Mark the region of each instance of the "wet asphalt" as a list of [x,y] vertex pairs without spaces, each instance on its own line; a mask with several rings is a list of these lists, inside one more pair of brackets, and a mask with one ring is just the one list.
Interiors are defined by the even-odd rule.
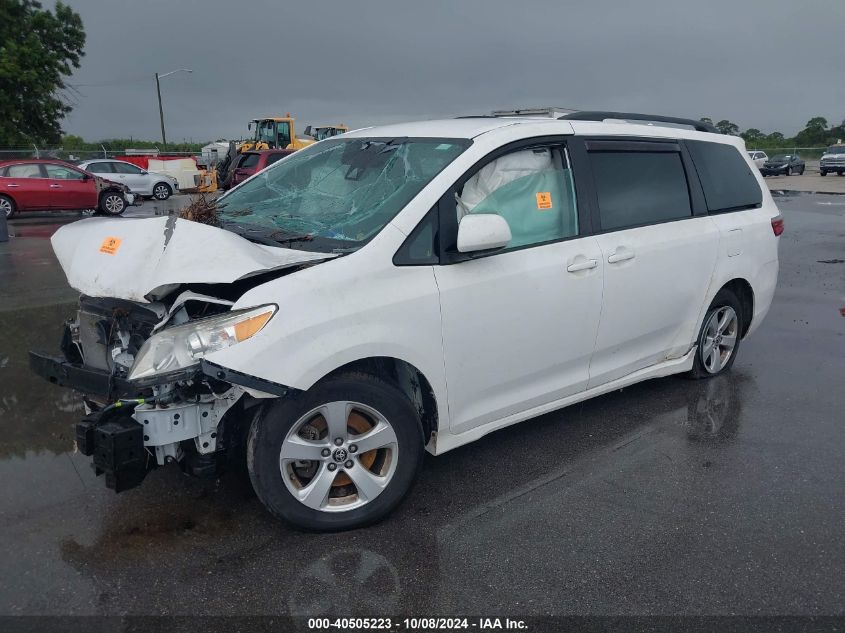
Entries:
[[[153,471],[141,487],[116,496],[94,476],[88,460],[74,451],[72,425],[82,410],[74,394],[41,381],[27,371],[26,351],[31,348],[56,349],[63,318],[72,312],[75,293],[67,287],[46,239],[59,224],[78,218],[72,214],[19,220],[11,227],[19,237],[0,247],[0,549],[0,614],[299,614],[376,615],[697,614],[804,615],[845,613],[845,458],[845,196],[799,195],[777,198],[787,225],[781,244],[781,275],[772,310],[759,330],[743,343],[730,375],[698,383],[675,377],[650,381],[504,430],[437,458],[428,456],[418,485],[398,511],[376,527],[335,535],[302,534],[271,518],[254,497],[242,472],[231,472],[216,482],[187,479],[174,466]],[[153,214],[149,203],[129,214]]]

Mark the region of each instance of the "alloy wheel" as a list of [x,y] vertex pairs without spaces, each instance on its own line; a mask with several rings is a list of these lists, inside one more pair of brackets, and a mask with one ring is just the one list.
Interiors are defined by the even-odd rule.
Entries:
[[396,433],[388,420],[376,410],[360,403],[345,401],[325,403],[303,415],[291,428],[281,446],[279,461],[282,478],[288,490],[296,499],[309,508],[325,512],[342,512],[358,508],[372,501],[386,489],[395,472],[398,459],[398,441]]
[[161,200],[165,200],[169,197],[170,193],[169,188],[163,184],[158,184],[154,189],[153,194],[156,199]]
[[700,345],[702,362],[707,372],[711,374],[717,374],[728,363],[735,349],[739,332],[739,322],[737,314],[731,306],[722,306],[711,313],[709,318],[703,329]]
[[0,211],[1,209],[8,219],[12,214],[13,210],[11,202],[5,198],[0,198]]
[[106,211],[111,214],[119,214],[125,209],[125,201],[121,195],[115,194],[108,194],[104,199],[104,206]]

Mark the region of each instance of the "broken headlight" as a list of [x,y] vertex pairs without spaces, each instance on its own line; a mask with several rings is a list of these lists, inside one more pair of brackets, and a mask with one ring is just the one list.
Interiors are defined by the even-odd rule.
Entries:
[[147,340],[139,352],[128,376],[128,380],[136,380],[158,375],[181,371],[198,365],[204,356],[244,341],[259,332],[269,321],[277,310],[276,305],[265,305],[257,308],[235,311],[222,315],[164,329]]

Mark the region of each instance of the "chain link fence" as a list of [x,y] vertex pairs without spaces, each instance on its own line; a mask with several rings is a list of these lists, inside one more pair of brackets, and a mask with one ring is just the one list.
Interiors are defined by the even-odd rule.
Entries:
[[772,148],[751,146],[748,142],[746,145],[748,151],[763,151],[770,157],[778,155],[789,155],[796,154],[805,160],[819,160],[827,148],[827,146],[817,147],[778,147]]
[[114,158],[120,156],[134,155],[155,157],[160,155],[186,157],[199,157],[200,152],[170,151],[165,151],[158,148],[150,149],[136,149],[110,150],[103,147],[99,150],[86,150],[68,149],[61,147],[45,147],[33,145],[28,147],[0,147],[0,161],[7,160],[38,158],[49,158],[73,162],[79,162],[99,158]]

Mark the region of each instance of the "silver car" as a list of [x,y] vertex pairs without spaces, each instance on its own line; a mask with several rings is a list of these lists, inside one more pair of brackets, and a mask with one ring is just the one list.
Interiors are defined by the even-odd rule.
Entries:
[[166,200],[173,194],[179,191],[178,182],[176,178],[167,174],[147,171],[129,162],[111,159],[96,159],[79,163],[80,167],[90,172],[100,175],[109,180],[127,185],[132,192],[138,195],[159,200]]

